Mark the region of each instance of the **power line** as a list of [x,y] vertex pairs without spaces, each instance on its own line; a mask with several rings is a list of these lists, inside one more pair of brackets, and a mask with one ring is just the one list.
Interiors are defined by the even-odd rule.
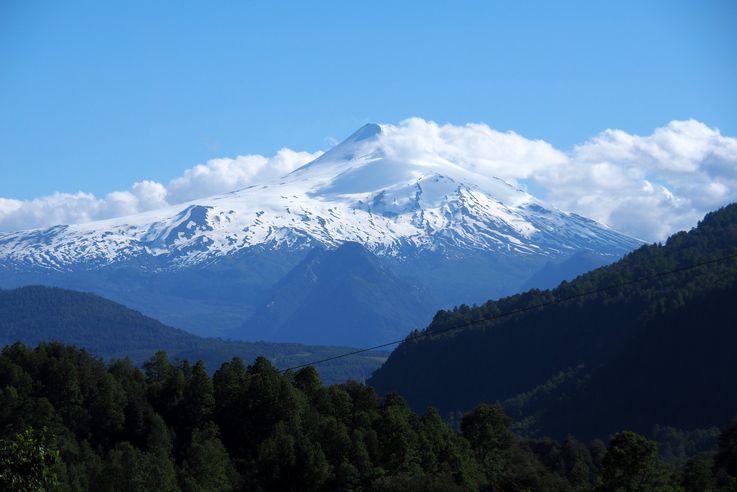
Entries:
[[573,300],[638,283],[657,279],[697,268],[736,258],[737,254],[733,254],[715,259],[634,279],[617,283],[609,286],[591,290],[531,306],[517,309],[485,318],[478,319],[442,329],[433,331],[424,331],[413,334],[401,339],[325,358],[284,369],[280,372],[285,372],[344,358],[399,344],[405,341],[410,341],[454,331],[458,331],[470,328],[482,322],[492,321],[534,310],[541,309]]

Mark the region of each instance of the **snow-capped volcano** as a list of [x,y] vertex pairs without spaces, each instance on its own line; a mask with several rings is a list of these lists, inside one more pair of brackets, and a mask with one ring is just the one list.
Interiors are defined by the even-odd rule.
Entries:
[[[223,194],[126,217],[0,235],[0,288],[39,283],[96,292],[173,325],[201,334],[241,338],[348,344],[380,343],[427,324],[435,310],[515,293],[544,266],[575,258],[594,258],[590,265],[576,264],[577,272],[613,261],[641,243],[586,218],[551,208],[521,189],[443,157],[442,153],[416,145],[398,146],[394,127],[369,124],[315,160],[282,177]],[[348,313],[354,313],[357,323],[345,324]]]
[[135,261],[151,269],[177,269],[204,264],[255,246],[267,248],[305,249],[320,245],[331,249],[347,241],[359,242],[376,255],[403,259],[424,251],[446,254],[461,251],[477,251],[515,255],[564,257],[580,250],[619,256],[640,243],[584,217],[552,209],[526,192],[499,179],[482,175],[428,152],[416,157],[397,156],[383,145],[381,125],[368,124],[322,156],[281,178],[224,194],[130,216],[81,224],[56,226],[49,229],[0,234],[0,262],[18,269],[80,270]]

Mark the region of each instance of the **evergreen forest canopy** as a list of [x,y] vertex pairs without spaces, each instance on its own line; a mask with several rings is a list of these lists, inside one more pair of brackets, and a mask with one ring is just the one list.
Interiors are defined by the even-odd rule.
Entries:
[[[382,395],[395,390],[406,398],[417,412],[432,404],[445,416],[470,410],[482,402],[500,402],[517,423],[517,430],[528,435],[550,435],[561,439],[570,433],[581,438],[603,438],[624,428],[648,434],[656,424],[692,429],[719,425],[737,411],[737,356],[737,324],[737,203],[708,214],[693,230],[672,235],[665,244],[645,245],[612,265],[600,268],[550,290],[534,290],[474,307],[463,306],[438,313],[423,334],[414,333],[393,352],[385,364],[368,380]],[[552,305],[497,319],[500,314],[543,305]],[[555,302],[594,291],[598,292],[566,302]],[[473,329],[453,330],[471,324]],[[677,273],[658,276],[671,270]]]
[[[285,368],[344,353],[353,349],[333,346],[312,346],[294,343],[240,342],[200,337],[169,326],[122,305],[96,295],[57,288],[40,286],[29,286],[8,290],[0,290],[0,347],[19,341],[33,346],[41,342],[59,341],[85,349],[105,359],[128,357],[139,365],[159,350],[164,350],[174,359],[203,360],[208,367],[216,368],[236,355],[249,362],[260,356],[268,357],[277,367]],[[386,352],[377,351],[354,357],[334,360],[319,367],[321,377],[329,383],[342,382],[348,379],[364,380],[387,356]]]
[[607,444],[598,440],[585,444],[570,436],[563,440],[518,438],[511,430],[511,421],[499,406],[481,405],[464,416],[456,433],[433,408],[420,415],[413,413],[403,398],[393,393],[380,399],[371,387],[353,382],[324,387],[313,367],[282,374],[264,357],[247,366],[238,358],[224,364],[210,377],[203,363],[173,363],[160,351],[139,369],[126,359],[105,364],[82,350],[56,343],[29,348],[19,343],[5,348],[0,355],[0,490],[188,491],[347,490],[385,491],[522,490],[576,491],[585,490],[617,491],[735,490],[737,486],[737,418],[714,435],[713,450],[687,457],[682,450],[692,452],[704,436],[689,436],[673,429],[663,430],[669,442],[659,444],[629,431],[615,433]]

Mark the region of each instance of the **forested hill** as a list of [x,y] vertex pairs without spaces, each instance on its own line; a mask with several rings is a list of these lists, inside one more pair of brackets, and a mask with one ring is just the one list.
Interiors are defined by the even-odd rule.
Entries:
[[[249,362],[260,356],[267,357],[280,367],[284,368],[343,353],[352,349],[344,347],[310,346],[299,344],[256,342],[238,342],[199,337],[169,326],[119,304],[96,295],[57,288],[38,286],[31,286],[8,290],[0,290],[0,347],[19,341],[30,345],[55,340],[86,349],[93,354],[107,359],[129,357],[136,363],[141,363],[158,350],[165,350],[174,358],[197,360],[202,359],[208,367],[215,368],[236,355]],[[322,377],[329,382],[342,382],[349,378],[362,380],[385,359],[386,352],[375,352],[362,357],[337,360],[319,368]]]
[[[666,243],[644,246],[612,265],[598,269],[548,291],[533,290],[476,307],[463,306],[438,313],[428,328],[429,336],[404,341],[369,381],[381,393],[398,390],[416,410],[434,405],[444,413],[469,410],[482,402],[502,402],[512,417],[523,422],[522,430],[561,437],[569,433],[583,438],[602,437],[625,428],[649,433],[655,423],[693,429],[719,424],[737,411],[737,356],[737,302],[737,204],[733,204],[707,215],[694,230],[673,235]],[[555,304],[494,320],[495,315],[551,302]],[[599,293],[556,304],[558,300],[593,291]],[[474,321],[474,328],[454,331],[448,329]],[[661,277],[656,274],[675,270],[679,272]]]
[[200,338],[163,324],[138,312],[96,295],[57,288],[37,286],[0,291],[0,344],[4,345],[18,341],[33,345],[43,341],[62,340],[66,343],[83,347],[98,355],[109,357],[136,353],[141,350],[148,351],[158,346],[168,346],[175,350],[193,348],[201,342]]

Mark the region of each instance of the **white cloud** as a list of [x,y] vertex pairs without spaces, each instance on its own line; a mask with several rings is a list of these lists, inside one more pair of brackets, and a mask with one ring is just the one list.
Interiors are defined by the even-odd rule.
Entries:
[[10,230],[23,229],[36,226],[90,221],[98,217],[106,201],[96,198],[93,194],[79,192],[74,194],[68,193],[56,193],[26,201],[12,200],[3,200],[0,204],[0,222],[3,230]]
[[412,117],[396,125],[383,125],[382,143],[388,153],[399,159],[422,159],[424,155],[433,154],[480,173],[501,178],[522,185],[533,183],[536,190],[542,189],[549,204],[596,219],[622,232],[647,240],[661,240],[676,231],[690,228],[707,212],[737,199],[737,139],[721,135],[719,131],[695,120],[674,121],[646,136],[638,136],[619,130],[607,130],[568,151],[562,151],[542,140],[530,140],[512,132],[501,133],[484,124],[442,125]]
[[219,193],[227,192],[269,179],[277,178],[318,157],[322,153],[297,152],[283,147],[274,156],[269,158],[259,155],[238,156],[234,159],[225,158],[215,159],[186,170],[183,175],[171,181],[167,189],[169,198],[172,203],[177,203]]
[[[498,132],[485,124],[443,125],[417,118],[411,118],[396,125],[382,125],[381,145],[387,153],[400,160],[420,160],[429,155],[442,158],[474,171],[520,184],[529,183],[544,193],[548,204],[594,218],[622,232],[647,240],[661,240],[678,230],[691,228],[708,211],[737,200],[737,138],[724,136],[716,129],[694,120],[674,121],[644,137],[619,130],[607,130],[568,151],[559,150],[543,140],[531,140],[513,132]],[[321,154],[282,149],[271,157],[252,155],[211,160],[191,168],[165,185],[151,181],[136,182],[130,190],[113,192],[100,199],[88,193],[59,193],[26,201],[0,198],[0,231],[87,221],[129,214],[233,190],[283,175],[312,160]]]
[[432,155],[440,157],[479,173],[511,180],[528,178],[547,167],[563,163],[567,160],[566,155],[545,141],[527,139],[513,132],[501,132],[491,129],[487,124],[467,124],[461,127],[449,124],[442,125],[418,118],[410,118],[397,125],[382,125],[382,145],[388,154],[399,160],[413,160],[422,159],[424,155]]
[[147,180],[136,182],[128,191],[114,191],[101,198],[89,193],[58,193],[29,200],[20,200],[0,198],[0,231],[11,231],[62,224],[80,223],[132,214],[194,199],[226,192],[285,174],[318,157],[322,153],[297,152],[287,149],[281,149],[272,157],[253,155],[214,159],[186,170],[183,175],[174,179],[166,186],[158,182]]
[[570,151],[568,160],[564,165],[533,176],[534,180],[549,191],[548,201],[563,209],[579,212],[609,225],[615,229],[648,240],[661,240],[676,231],[690,228],[707,212],[733,201],[737,201],[737,139],[720,135],[720,131],[693,120],[670,122],[666,127],[658,128],[649,136],[632,135],[618,130],[607,130]]

